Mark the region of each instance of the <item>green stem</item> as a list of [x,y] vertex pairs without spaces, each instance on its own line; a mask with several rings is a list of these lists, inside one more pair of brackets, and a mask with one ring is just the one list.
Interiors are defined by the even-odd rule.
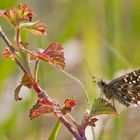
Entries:
[[88,93],[84,85],[80,80],[73,76],[69,73],[64,70],[60,71],[70,78],[74,80],[78,83],[79,83],[82,88],[83,88],[84,92],[84,94],[88,108],[90,108],[90,101],[88,95]]

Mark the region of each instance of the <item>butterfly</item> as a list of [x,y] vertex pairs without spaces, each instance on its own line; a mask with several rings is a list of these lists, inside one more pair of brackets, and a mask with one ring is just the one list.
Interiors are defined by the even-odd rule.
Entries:
[[139,69],[137,70],[136,70],[126,74],[111,81],[109,83],[103,80],[99,80],[97,83],[101,91],[101,95],[105,95],[105,96],[108,100],[113,99],[113,105],[114,103],[114,99],[118,100],[119,102],[127,107],[137,107],[140,103],[140,69]]

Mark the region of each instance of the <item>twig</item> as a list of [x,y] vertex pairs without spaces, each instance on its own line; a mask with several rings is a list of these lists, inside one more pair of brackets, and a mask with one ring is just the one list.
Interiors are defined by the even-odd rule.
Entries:
[[35,63],[35,65],[34,78],[35,82],[39,81],[38,80],[37,76],[38,78],[38,73],[39,63],[39,59],[37,59]]
[[[0,27],[0,35],[1,37],[9,48],[12,53],[15,54],[16,53],[16,49],[14,48],[12,44],[9,40],[5,34],[2,30],[1,25]],[[27,73],[27,71],[22,65],[20,61],[15,57],[16,58],[14,58],[17,65],[21,67],[20,68],[25,72],[23,73]]]
[[76,129],[72,127],[72,126],[69,122],[68,120],[67,122],[67,120],[64,116],[60,114],[56,114],[59,119],[68,129],[73,135],[77,140],[87,140],[87,139],[84,135],[84,137],[79,135],[79,134],[76,130]]
[[[86,140],[88,139],[84,136],[81,136],[76,130],[65,117],[61,112],[62,111],[58,111],[59,109],[58,108],[58,104],[56,104],[56,109],[54,110],[55,114],[58,118],[65,126],[72,134],[77,140]],[[46,98],[44,97],[48,98],[49,102],[53,102],[54,103],[48,96],[45,91],[41,88],[39,84],[36,84],[35,89],[34,87],[35,91],[39,93],[38,96],[40,98]]]
[[[72,134],[77,140],[87,140],[85,136],[81,136],[76,130],[65,117],[61,112],[61,110],[59,114],[57,111],[55,113],[58,118],[65,126]],[[41,98],[48,98],[48,100],[54,103],[49,97],[46,93],[40,86],[36,81],[34,84],[34,87],[33,87],[36,92],[37,94],[38,92],[38,97]],[[4,33],[1,28],[1,25],[0,27],[0,35],[1,37],[7,45],[13,54],[15,54],[16,50],[13,46],[12,44]],[[24,67],[22,65],[19,60],[15,57],[15,61],[18,66],[20,66],[21,69],[26,73],[28,73]],[[57,107],[58,104],[54,104],[56,107],[57,109],[58,105]],[[38,65],[38,61],[37,64],[35,65]]]
[[0,27],[0,35],[10,49],[12,53],[15,53],[16,50],[11,43],[7,37],[2,30],[1,25]]

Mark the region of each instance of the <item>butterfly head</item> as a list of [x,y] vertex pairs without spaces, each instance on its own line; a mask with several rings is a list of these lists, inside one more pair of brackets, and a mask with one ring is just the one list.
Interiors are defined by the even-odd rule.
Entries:
[[100,80],[99,82],[98,80],[98,85],[101,90],[101,93],[105,95],[108,99],[112,98],[112,91],[111,93],[110,87],[106,81],[102,80]]
[[107,84],[104,80],[100,80],[99,82],[98,80],[98,86],[102,89],[104,89],[107,85]]

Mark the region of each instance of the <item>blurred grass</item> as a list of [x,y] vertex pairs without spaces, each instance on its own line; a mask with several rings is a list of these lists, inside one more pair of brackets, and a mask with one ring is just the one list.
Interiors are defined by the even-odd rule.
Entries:
[[[84,0],[61,0],[57,1],[53,0],[32,1],[28,0],[16,1],[5,0],[0,2],[0,9],[4,9],[17,4],[20,2],[29,4],[35,14],[36,18],[40,18],[46,22],[48,27],[48,34],[47,38],[39,38],[27,32],[23,32],[22,38],[30,43],[30,48],[35,48],[42,47],[46,48],[51,41],[57,41],[64,44],[69,42],[70,40],[75,39],[79,41],[82,45],[80,47],[83,53],[81,62],[67,70],[83,82],[85,83],[91,102],[98,94],[96,88],[93,83],[92,78],[93,75],[99,78],[107,78],[112,79],[115,73],[121,70],[129,68],[137,68],[140,64],[139,62],[140,58],[139,51],[140,53],[140,23],[140,1],[138,0],[129,1],[123,0],[106,0],[102,1]],[[21,103],[22,102],[15,103],[9,114],[7,114],[7,118],[1,123],[0,121],[0,140],[16,139],[20,140],[24,139],[37,140],[46,138],[47,132],[49,129],[49,133],[54,123],[49,123],[47,119],[51,122],[55,119],[52,117],[43,117],[32,121],[28,120],[28,111],[35,101],[35,97],[32,98],[33,94],[31,93],[30,97]],[[64,76],[59,72],[44,62],[41,62],[39,72],[39,79],[41,84],[48,92],[48,94],[63,104],[64,98],[76,96],[80,107],[74,113],[78,119],[80,114],[85,108],[83,102],[84,98],[83,93],[78,84]],[[111,128],[104,131],[104,136],[103,140],[118,140],[125,139],[124,133],[125,129],[124,124],[128,122],[125,121],[128,113],[121,113],[121,116],[117,118],[113,118]],[[19,73],[16,69],[12,61],[4,61],[1,55],[0,57],[0,67],[1,65],[0,74],[0,87],[1,95],[5,94],[6,82],[10,77],[18,77]],[[14,32],[12,28],[6,23],[5,19],[0,18],[0,23],[8,36],[12,41]],[[66,139],[66,137],[71,135],[63,127],[57,139]],[[4,49],[5,45],[0,39],[0,53]],[[69,52],[70,56],[75,50]],[[27,120],[27,126],[23,123]],[[60,134],[65,130],[65,134]],[[10,89],[16,88],[16,85]],[[137,111],[135,115],[139,115]],[[138,133],[134,132],[132,133],[136,134]],[[108,135],[107,139],[105,135]],[[104,128],[105,126],[100,126]]]

